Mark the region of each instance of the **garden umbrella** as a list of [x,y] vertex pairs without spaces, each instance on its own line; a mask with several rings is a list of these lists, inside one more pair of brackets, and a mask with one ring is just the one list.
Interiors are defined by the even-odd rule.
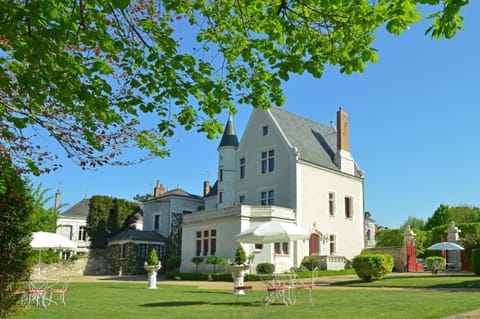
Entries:
[[235,236],[236,241],[243,243],[263,243],[286,242],[310,238],[310,232],[292,223],[270,221],[251,227]]
[[465,249],[461,246],[457,244],[449,242],[439,242],[441,243],[437,243],[427,248],[427,250],[463,250]]
[[30,244],[33,250],[50,250],[48,249],[57,250],[57,249],[64,250],[72,249],[76,248],[76,244],[72,241],[61,235],[55,233],[45,232],[39,231],[41,232],[34,232],[33,235],[32,240]]
[[[40,263],[40,251],[45,250],[67,250],[76,248],[76,244],[72,241],[61,235],[55,233],[45,232],[39,231],[41,232],[34,232],[30,244],[33,250],[39,250],[39,258],[38,262]],[[39,276],[40,269],[38,269],[38,274]]]
[[[310,232],[292,223],[270,221],[251,227],[235,236],[236,241],[243,243],[259,243],[263,244],[265,243],[286,242],[307,239],[310,237]],[[273,260],[276,265],[276,257],[274,253]]]

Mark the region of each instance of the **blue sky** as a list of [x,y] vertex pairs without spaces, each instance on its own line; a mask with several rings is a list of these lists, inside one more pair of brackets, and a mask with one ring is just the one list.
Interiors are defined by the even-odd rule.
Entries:
[[[351,138],[350,142],[351,152],[361,169],[365,170],[365,209],[370,212],[379,225],[397,229],[409,216],[425,219],[431,216],[439,204],[480,206],[480,86],[480,48],[478,35],[480,30],[480,1],[473,1],[464,9],[465,29],[452,40],[433,40],[423,34],[427,24],[417,24],[399,37],[379,31],[375,44],[380,56],[378,63],[369,66],[363,74],[343,75],[335,68],[327,68],[322,79],[314,79],[306,75],[294,77],[284,85],[287,101],[283,109],[325,124],[335,119],[336,110],[341,106],[349,113]],[[213,183],[217,177],[217,152],[218,140],[208,140],[201,133],[180,131],[175,138],[170,158],[152,160],[132,167],[103,167],[95,171],[84,171],[66,160],[58,171],[32,179],[37,183],[42,183],[43,188],[49,188],[51,197],[59,187],[62,192],[62,201],[66,208],[86,197],[97,195],[107,195],[131,200],[136,194],[152,193],[157,179],[168,189],[179,187],[191,193],[201,194],[203,181],[208,179]],[[242,105],[234,119],[237,132],[241,137],[252,109]],[[219,118],[222,123],[226,123],[228,114],[224,113]]]

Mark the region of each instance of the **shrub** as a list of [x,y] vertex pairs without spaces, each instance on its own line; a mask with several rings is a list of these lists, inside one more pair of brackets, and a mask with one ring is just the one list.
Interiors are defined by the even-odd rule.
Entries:
[[147,260],[147,264],[150,265],[158,265],[159,261],[156,251],[154,248],[151,248],[151,249],[148,256]]
[[168,258],[166,262],[168,270],[178,270],[176,269],[180,268],[181,262],[181,257],[179,256],[172,256]]
[[244,264],[246,262],[247,258],[246,253],[241,244],[237,249],[235,253],[235,264],[240,265]]
[[380,279],[384,276],[392,271],[394,263],[393,256],[386,254],[363,254],[357,256],[353,258],[352,266],[359,277],[364,280],[368,282],[374,279]]
[[307,268],[307,269],[311,271],[316,268],[319,269],[321,269],[321,265],[320,256],[307,256],[305,257],[304,257],[301,263],[301,266],[303,266]]
[[292,272],[298,273],[299,272],[308,272],[309,270],[308,268],[302,265],[301,266],[295,267],[291,267],[290,270]]
[[258,265],[257,263],[256,270],[257,274],[272,274],[275,270],[275,265],[271,263],[259,263]]
[[426,260],[427,267],[432,271],[432,274],[437,274],[438,272],[439,271],[445,268],[446,264],[446,259],[442,257],[438,256],[434,256],[430,257],[427,257]]
[[471,266],[472,270],[475,274],[480,275],[480,249],[478,248],[473,248],[471,254]]

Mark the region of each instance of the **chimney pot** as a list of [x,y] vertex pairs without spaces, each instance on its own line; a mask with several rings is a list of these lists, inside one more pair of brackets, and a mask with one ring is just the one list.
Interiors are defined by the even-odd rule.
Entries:
[[207,196],[211,189],[210,184],[210,182],[208,181],[204,181],[203,188],[203,195],[204,197]]

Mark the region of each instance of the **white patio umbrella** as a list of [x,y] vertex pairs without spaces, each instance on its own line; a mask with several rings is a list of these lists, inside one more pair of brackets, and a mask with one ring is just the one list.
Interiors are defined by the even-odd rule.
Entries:
[[457,244],[449,242],[439,242],[441,243],[437,243],[427,248],[427,250],[463,250],[465,249],[461,246]]
[[310,232],[294,224],[290,223],[273,221],[269,221],[252,227],[240,233],[235,236],[236,241],[243,243],[264,243],[285,242],[306,239],[310,237]]
[[[236,241],[242,243],[265,243],[286,242],[307,239],[310,237],[310,232],[292,223],[270,221],[251,227],[235,236]],[[274,253],[273,260],[276,265],[276,257]]]
[[[39,231],[41,232],[34,232],[30,244],[33,250],[39,250],[38,264],[41,260],[41,256],[40,251],[45,250],[67,250],[76,248],[76,244],[74,242],[63,236],[55,233],[45,232]],[[40,277],[40,268],[37,268],[37,277]]]
[[74,242],[63,236],[55,233],[45,232],[39,231],[41,232],[34,232],[33,235],[32,240],[30,244],[33,250],[50,250],[48,249],[57,250],[65,250],[72,249],[76,248],[76,244]]

